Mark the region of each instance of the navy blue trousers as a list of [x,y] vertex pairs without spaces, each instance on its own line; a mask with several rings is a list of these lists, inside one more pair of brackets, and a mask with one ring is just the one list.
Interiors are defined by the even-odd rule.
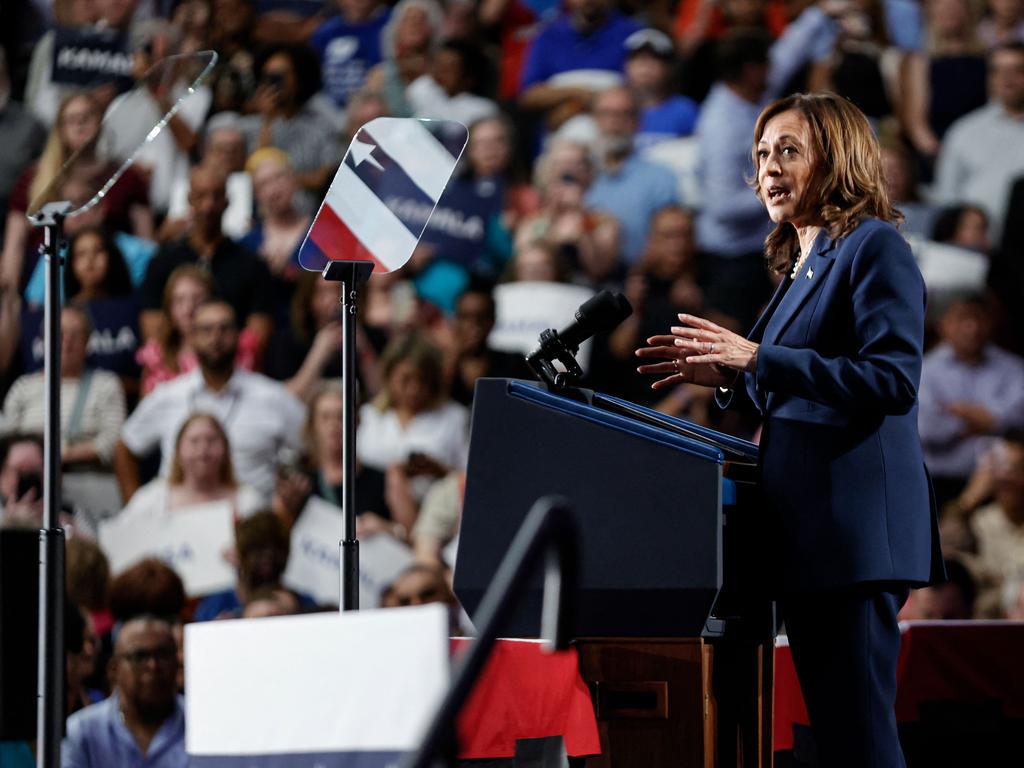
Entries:
[[851,588],[785,596],[780,603],[795,667],[808,712],[820,768],[906,768],[898,737],[895,713],[896,677],[900,640],[896,617],[909,592],[897,586],[868,584]]

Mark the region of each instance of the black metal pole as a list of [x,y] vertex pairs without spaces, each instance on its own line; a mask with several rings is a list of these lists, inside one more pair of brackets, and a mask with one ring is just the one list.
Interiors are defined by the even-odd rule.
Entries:
[[44,371],[46,398],[44,429],[43,527],[39,533],[39,623],[37,733],[37,765],[41,768],[59,768],[64,722],[65,655],[64,650],[64,533],[60,523],[61,499],[60,349],[61,319],[60,283],[64,216],[70,207],[67,202],[45,205],[35,222],[45,228],[42,254],[45,259],[46,289],[44,311],[44,329],[46,352]]
[[343,333],[342,368],[343,404],[343,504],[344,537],[341,543],[341,611],[354,611],[359,609],[359,544],[356,534],[355,476],[356,472],[356,409],[357,387],[355,346],[359,286],[367,280],[373,268],[372,262],[362,261],[333,261],[322,271],[325,280],[342,282],[342,325]]
[[535,503],[512,542],[481,602],[476,615],[478,634],[473,644],[456,664],[449,689],[427,731],[419,750],[402,762],[402,768],[431,768],[437,759],[445,765],[455,765],[458,750],[455,722],[464,704],[473,690],[495,643],[542,557],[545,569],[541,633],[553,650],[564,650],[570,645],[579,567],[578,532],[571,508],[565,499],[548,495]]

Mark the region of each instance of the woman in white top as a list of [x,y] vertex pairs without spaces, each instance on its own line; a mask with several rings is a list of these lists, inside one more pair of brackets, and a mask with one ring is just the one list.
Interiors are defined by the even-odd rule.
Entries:
[[227,436],[217,419],[208,413],[195,412],[183,423],[178,432],[175,443],[175,450],[168,477],[155,479],[137,490],[121,514],[155,516],[198,505],[221,501],[230,501],[236,518],[248,517],[266,507],[260,495],[254,488],[236,480],[231,459]]
[[361,408],[357,439],[358,457],[366,466],[383,471],[396,464],[404,465],[407,476],[429,475],[440,478],[452,469],[461,469],[465,466],[468,444],[468,410],[450,400],[444,380],[441,352],[416,334],[394,339],[383,352],[381,362],[384,389],[374,400]]

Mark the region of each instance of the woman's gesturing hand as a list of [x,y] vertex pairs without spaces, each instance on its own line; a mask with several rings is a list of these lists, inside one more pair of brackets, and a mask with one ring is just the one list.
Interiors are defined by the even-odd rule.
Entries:
[[663,361],[638,366],[638,373],[664,376],[652,384],[653,390],[685,382],[706,386],[726,387],[732,384],[740,371],[751,371],[755,370],[758,345],[708,320],[687,314],[679,314],[681,326],[671,327],[671,335],[659,335],[647,339],[648,346],[635,351],[636,357]]

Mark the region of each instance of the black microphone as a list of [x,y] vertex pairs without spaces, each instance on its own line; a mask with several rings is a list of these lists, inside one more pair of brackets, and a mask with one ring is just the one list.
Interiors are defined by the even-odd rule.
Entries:
[[[632,313],[632,306],[622,294],[604,290],[580,306],[575,314],[575,320],[559,333],[549,328],[540,334],[539,347],[525,358],[529,366],[539,378],[550,386],[561,389],[574,383],[582,377],[583,372],[575,358],[580,344],[596,334],[611,330]],[[566,370],[558,371],[553,364],[555,360],[561,362]]]
[[575,313],[575,320],[564,329],[558,333],[558,337],[566,347],[574,352],[578,350],[579,345],[594,335],[611,330],[632,314],[632,306],[623,294],[604,290],[583,303]]

